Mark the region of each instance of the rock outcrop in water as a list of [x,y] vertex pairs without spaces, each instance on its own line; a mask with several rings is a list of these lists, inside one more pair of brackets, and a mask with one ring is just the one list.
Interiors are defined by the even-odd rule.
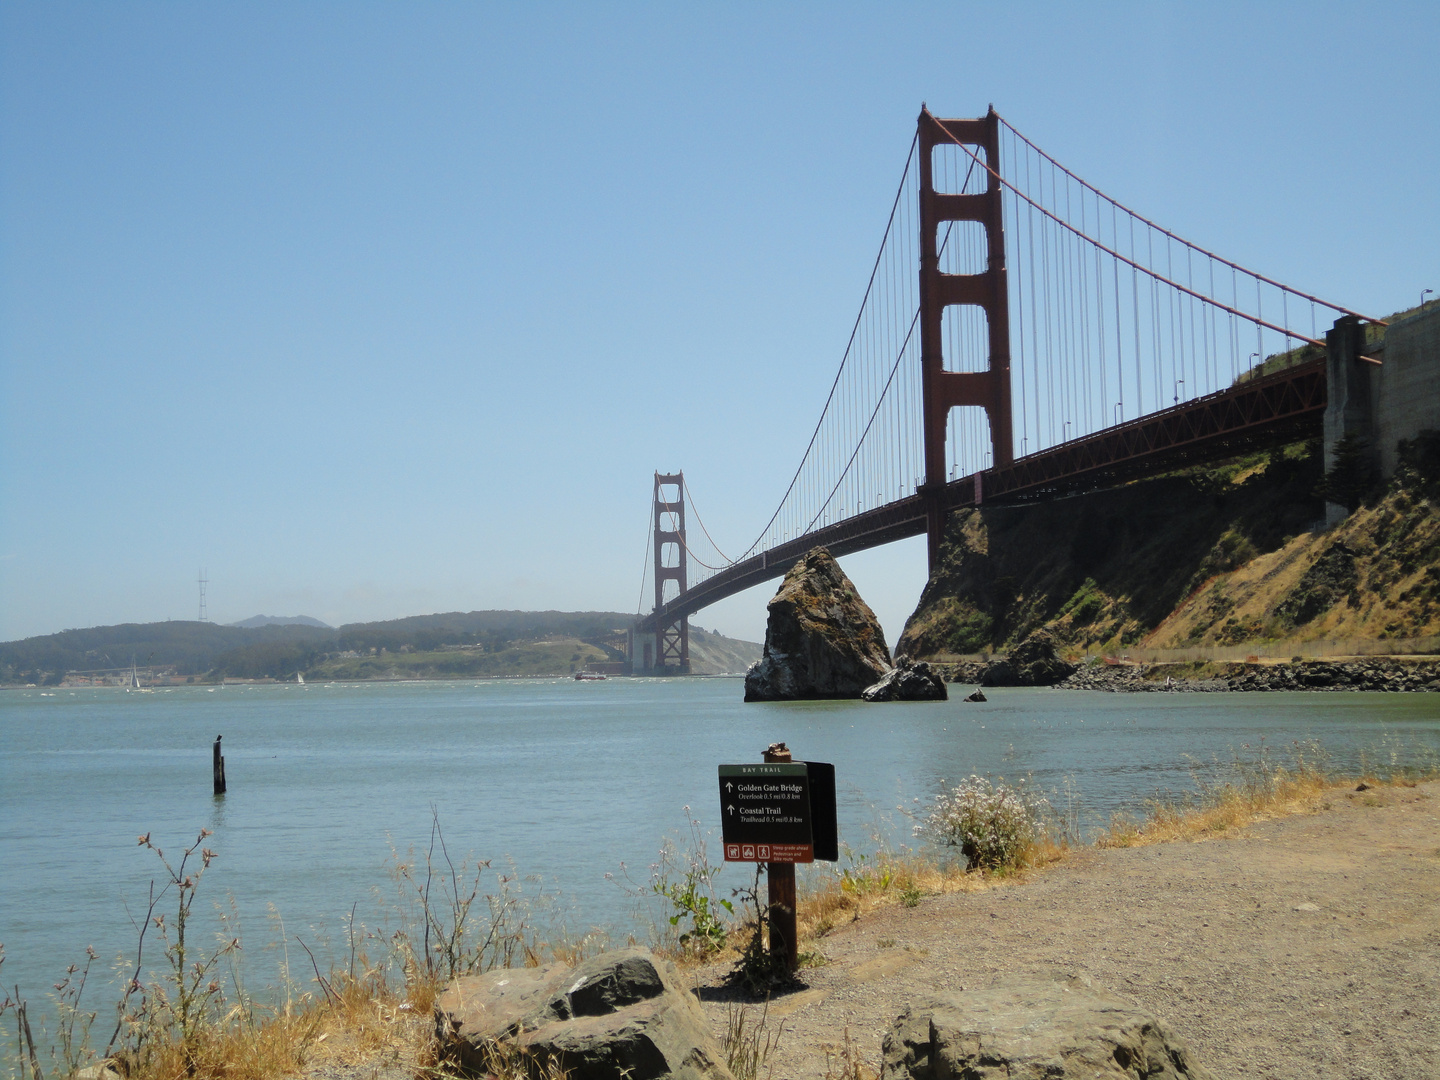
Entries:
[[990,662],[985,668],[980,681],[983,686],[1051,686],[1063,681],[1076,672],[1076,666],[1060,658],[1055,637],[1045,629],[1037,629],[1021,642],[1007,658]]
[[889,653],[879,621],[828,551],[817,547],[801,558],[787,574],[769,606],[766,636],[762,658],[746,674],[745,701],[857,698],[891,670]]
[[899,657],[895,667],[877,682],[862,692],[862,699],[871,702],[948,700],[948,693],[943,678],[925,661],[915,662],[906,657]]

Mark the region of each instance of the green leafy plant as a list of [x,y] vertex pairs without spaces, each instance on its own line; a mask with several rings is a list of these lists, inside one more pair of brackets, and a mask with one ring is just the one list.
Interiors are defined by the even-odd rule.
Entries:
[[1354,432],[1343,435],[1334,445],[1332,464],[1315,488],[1315,494],[1328,501],[1341,505],[1348,511],[1355,511],[1375,484],[1375,469],[1368,441]]
[[[730,935],[726,919],[735,912],[731,900],[715,897],[714,880],[722,867],[709,863],[705,839],[700,823],[686,806],[689,840],[688,846],[682,853],[671,842],[662,847],[660,858],[652,867],[651,892],[669,900],[672,910],[667,918],[668,924],[678,930],[688,921],[688,929],[681,930],[678,937],[679,945],[702,956],[708,956],[724,948]],[[672,876],[678,868],[678,877]]]

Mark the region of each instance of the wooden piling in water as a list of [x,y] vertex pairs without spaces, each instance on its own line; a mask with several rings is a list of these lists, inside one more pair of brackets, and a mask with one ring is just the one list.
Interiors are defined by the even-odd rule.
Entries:
[[226,793],[225,761],[221,749],[221,740],[224,735],[218,735],[213,745],[212,752],[213,789],[215,795],[222,795]]

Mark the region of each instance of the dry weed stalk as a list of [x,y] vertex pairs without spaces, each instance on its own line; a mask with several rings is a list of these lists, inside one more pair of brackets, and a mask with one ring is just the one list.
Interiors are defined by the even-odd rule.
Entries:
[[[726,1055],[727,1065],[736,1080],[760,1080],[769,1056],[777,1047],[784,1030],[783,1025],[773,1030],[768,1027],[768,1002],[767,998],[757,1019],[750,1009],[741,1004],[731,1004],[727,1012],[727,1028],[722,1040],[722,1048]],[[772,1074],[768,1070],[764,1075],[768,1077]]]
[[855,1041],[851,1037],[847,1026],[843,1033],[843,1042],[838,1054],[826,1047],[826,1065],[825,1080],[877,1080],[880,1073],[865,1062]]

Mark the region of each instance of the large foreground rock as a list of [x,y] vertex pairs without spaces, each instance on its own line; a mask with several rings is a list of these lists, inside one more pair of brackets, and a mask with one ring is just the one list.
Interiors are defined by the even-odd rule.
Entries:
[[1212,1075],[1193,1061],[1184,1045],[1159,1021],[1124,1000],[1092,986],[1087,979],[1063,981],[1037,977],[1014,977],[987,987],[957,991],[919,1001],[906,1008],[885,1037],[882,1077],[891,1080],[1080,1080],[1211,1080]]
[[1037,629],[1022,641],[1006,659],[993,661],[985,667],[981,680],[983,686],[1052,686],[1066,679],[1077,670],[1076,666],[1065,661],[1059,655],[1055,638],[1045,629]]
[[769,606],[763,657],[746,672],[745,701],[841,698],[857,698],[890,670],[889,652],[876,617],[828,551],[818,547],[801,558],[787,574]]
[[679,980],[673,966],[642,948],[606,952],[573,968],[563,963],[532,969],[501,969],[455,980],[435,1006],[436,1037],[440,1058],[466,1071],[486,1076],[498,1055],[523,1054],[537,1075],[547,1062],[561,1066],[571,1080],[733,1080],[699,1006]]
[[897,660],[896,666],[877,682],[863,691],[862,696],[864,700],[871,702],[948,700],[948,693],[943,679],[926,661],[913,662],[908,658],[902,657]]

